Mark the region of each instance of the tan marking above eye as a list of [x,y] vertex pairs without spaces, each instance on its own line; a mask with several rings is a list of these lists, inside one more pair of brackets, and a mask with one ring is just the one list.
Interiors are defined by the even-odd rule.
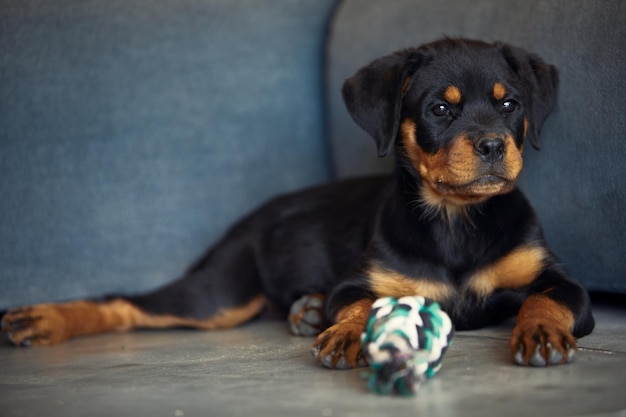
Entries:
[[445,90],[444,94],[444,98],[448,103],[453,104],[455,105],[460,103],[462,99],[462,95],[460,90],[458,87],[454,86],[450,86]]
[[493,90],[493,95],[496,100],[501,100],[506,96],[507,92],[505,86],[500,83],[496,82],[494,85]]

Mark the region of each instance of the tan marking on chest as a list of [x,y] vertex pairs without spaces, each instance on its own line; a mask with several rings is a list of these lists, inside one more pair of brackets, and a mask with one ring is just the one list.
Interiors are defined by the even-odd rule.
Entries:
[[542,271],[545,265],[546,251],[544,247],[526,246],[514,250],[499,260],[488,266],[483,268],[472,275],[468,281],[467,288],[479,296],[486,297],[498,289],[512,289],[524,287],[532,283]]
[[453,287],[447,283],[439,282],[423,278],[415,278],[404,275],[396,271],[390,270],[375,264],[369,269],[368,274],[371,286],[377,297],[383,297],[388,296],[397,298],[405,296],[423,296],[440,302],[448,299],[453,295],[454,291]]

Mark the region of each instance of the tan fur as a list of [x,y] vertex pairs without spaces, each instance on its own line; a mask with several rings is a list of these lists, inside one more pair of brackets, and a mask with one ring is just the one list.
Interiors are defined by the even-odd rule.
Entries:
[[398,298],[404,296],[410,296],[417,295],[426,297],[440,302],[448,299],[452,297],[454,293],[452,286],[445,283],[424,279],[409,277],[401,274],[395,271],[385,269],[378,265],[373,265],[367,272],[370,279],[371,286],[377,297],[382,297],[389,296]]
[[501,100],[505,97],[507,92],[505,87],[500,83],[496,82],[494,85],[493,90],[493,95],[496,100]]
[[444,98],[448,103],[456,105],[460,103],[462,99],[462,95],[460,90],[458,87],[454,86],[450,86],[445,90],[444,94]]
[[574,314],[569,309],[543,294],[536,294],[530,296],[523,304],[518,314],[517,321],[509,343],[512,355],[518,355],[518,349],[522,346],[521,356],[524,364],[528,364],[539,348],[540,355],[545,359],[546,363],[550,363],[551,350],[559,352],[562,358],[560,363],[565,363],[571,356],[571,352],[577,350],[576,341],[572,334],[575,322]]
[[475,153],[473,144],[469,138],[465,136],[456,137],[446,149],[441,149],[433,154],[426,153],[417,142],[415,121],[406,118],[401,124],[401,137],[405,151],[411,163],[424,180],[421,198],[427,205],[441,211],[453,214],[463,213],[466,205],[479,203],[495,195],[509,192],[514,186],[522,168],[522,155],[511,135],[506,136],[504,161],[505,167],[504,177],[509,181],[493,184],[473,184],[480,176],[481,161]]
[[322,345],[323,347],[317,355],[320,358],[330,356],[332,357],[331,368],[335,368],[342,355],[347,365],[353,368],[357,367],[361,354],[361,347],[360,338],[361,334],[365,328],[368,315],[373,303],[372,299],[362,299],[344,307],[337,313],[335,318],[336,324],[330,327],[320,334],[313,346],[317,346]]
[[12,322],[21,321],[27,321],[33,323],[24,330],[2,329],[8,332],[14,343],[18,344],[28,339],[32,345],[47,345],[61,342],[73,337],[112,331],[122,331],[140,327],[158,328],[173,327],[189,327],[205,329],[212,329],[233,327],[246,321],[260,313],[266,304],[265,296],[259,295],[242,306],[234,308],[220,310],[216,315],[205,319],[183,318],[170,315],[161,315],[146,313],[126,300],[118,299],[104,302],[82,301],[53,304],[41,304],[9,311],[5,319],[9,318]]
[[535,247],[531,246],[518,248],[491,265],[481,269],[470,278],[467,284],[469,290],[482,297],[486,297],[498,289],[512,289],[524,287],[532,283],[542,271],[544,267],[544,261],[546,257],[546,250],[542,247]]

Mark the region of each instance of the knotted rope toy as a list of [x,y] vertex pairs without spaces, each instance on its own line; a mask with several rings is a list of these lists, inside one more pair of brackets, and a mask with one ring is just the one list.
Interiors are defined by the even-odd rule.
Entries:
[[453,334],[453,327],[450,319],[437,303],[432,300],[419,296],[398,298],[387,297],[378,299],[372,306],[366,327],[361,337],[362,351],[370,366],[368,386],[371,390],[380,394],[398,394],[407,396],[416,394],[422,382],[435,375],[441,366],[443,357],[451,341]]

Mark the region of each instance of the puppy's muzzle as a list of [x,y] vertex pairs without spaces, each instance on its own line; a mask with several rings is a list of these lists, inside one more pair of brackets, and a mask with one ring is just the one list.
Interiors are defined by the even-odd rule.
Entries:
[[485,137],[480,139],[474,143],[474,150],[476,154],[480,157],[482,161],[493,164],[502,160],[505,154],[505,143],[503,138],[497,137]]

